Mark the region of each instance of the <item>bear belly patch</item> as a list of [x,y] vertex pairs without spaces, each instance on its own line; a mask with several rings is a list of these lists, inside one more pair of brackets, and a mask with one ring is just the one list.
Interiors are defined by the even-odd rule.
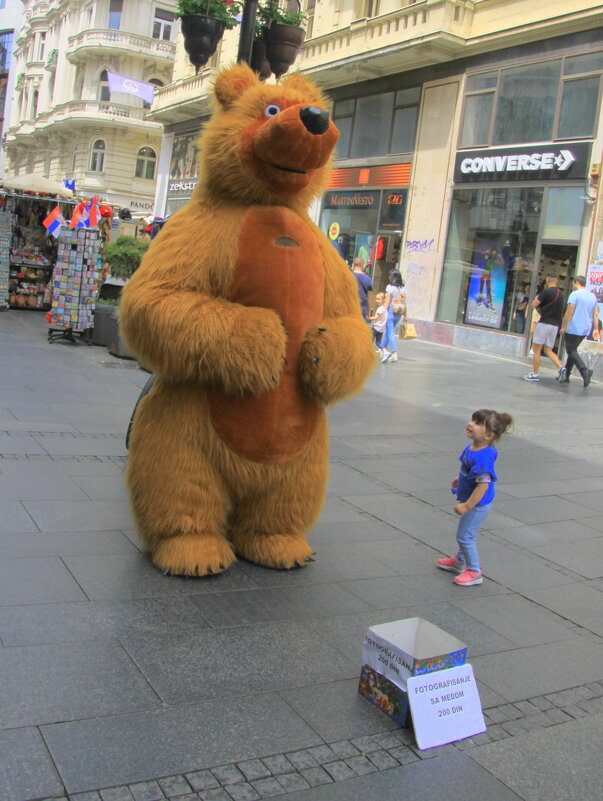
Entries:
[[320,408],[304,396],[299,383],[298,360],[302,342],[308,330],[320,324],[323,317],[324,273],[321,255],[312,230],[297,214],[283,207],[253,207],[245,215],[239,236],[238,256],[229,300],[243,305],[274,309],[278,313],[288,334],[286,361],[275,389],[258,398],[250,395],[235,399],[213,389],[208,391],[211,420],[216,431],[229,448],[241,456],[260,463],[275,463],[285,461],[295,456],[308,444],[315,430]]

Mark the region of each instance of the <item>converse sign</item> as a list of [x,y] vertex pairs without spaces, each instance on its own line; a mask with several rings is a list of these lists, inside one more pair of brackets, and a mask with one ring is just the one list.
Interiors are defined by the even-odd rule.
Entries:
[[590,154],[590,144],[582,142],[577,143],[566,143],[558,147],[549,145],[538,148],[529,147],[458,152],[456,160],[455,169],[455,182],[506,180],[532,180],[537,179],[552,180],[584,178],[587,174]]

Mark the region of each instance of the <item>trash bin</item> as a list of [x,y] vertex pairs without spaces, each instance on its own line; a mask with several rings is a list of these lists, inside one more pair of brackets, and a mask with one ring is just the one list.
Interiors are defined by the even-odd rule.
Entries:
[[411,676],[415,676],[463,665],[466,659],[467,646],[455,637],[426,620],[416,617],[373,626],[368,629],[363,646],[363,660],[358,691],[372,703],[405,728],[411,724],[406,681]]

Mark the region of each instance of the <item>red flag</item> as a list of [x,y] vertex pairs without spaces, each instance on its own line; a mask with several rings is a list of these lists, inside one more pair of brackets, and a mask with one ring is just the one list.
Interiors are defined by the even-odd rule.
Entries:
[[82,201],[80,204],[75,207],[73,211],[72,216],[70,223],[70,227],[73,228],[77,227],[77,225],[82,219],[86,205],[86,201]]
[[89,223],[90,227],[95,227],[98,225],[99,213],[97,197],[94,196],[90,207],[89,214]]

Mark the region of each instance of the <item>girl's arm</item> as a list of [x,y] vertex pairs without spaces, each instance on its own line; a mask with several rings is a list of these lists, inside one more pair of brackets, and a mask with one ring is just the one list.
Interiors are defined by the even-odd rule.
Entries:
[[464,502],[457,504],[452,510],[458,515],[462,515],[476,506],[485,495],[489,486],[490,482],[482,482],[477,483],[470,497]]

